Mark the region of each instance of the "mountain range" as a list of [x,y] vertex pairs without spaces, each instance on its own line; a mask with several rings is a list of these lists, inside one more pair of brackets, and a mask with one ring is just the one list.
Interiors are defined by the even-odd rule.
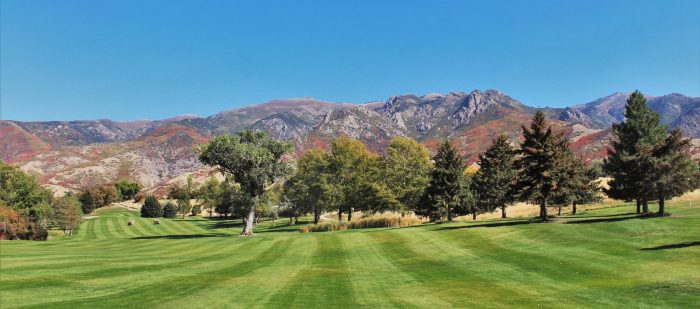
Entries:
[[[151,192],[162,193],[170,183],[180,181],[188,174],[202,179],[212,172],[199,163],[195,148],[215,135],[250,129],[266,131],[274,137],[292,142],[298,154],[315,147],[326,147],[335,136],[345,135],[362,140],[374,151],[380,151],[393,136],[411,136],[433,150],[442,139],[453,139],[467,163],[473,163],[496,135],[504,133],[517,142],[521,125],[526,124],[537,109],[523,104],[507,95],[495,90],[454,92],[445,94],[407,95],[393,96],[386,100],[360,104],[327,102],[312,98],[278,99],[265,103],[229,110],[207,117],[187,115],[154,121],[117,122],[109,120],[29,122],[13,121],[0,121],[0,158],[36,175],[41,183],[58,193],[95,184],[113,182],[120,178],[129,178],[141,182]],[[570,138],[574,152],[588,161],[599,160],[606,155],[611,125],[624,119],[624,107],[628,93],[615,93],[589,103],[563,108],[545,108],[553,126]],[[671,128],[681,128],[700,147],[700,98],[673,94],[661,96],[647,96],[647,104],[661,115],[661,120]]]

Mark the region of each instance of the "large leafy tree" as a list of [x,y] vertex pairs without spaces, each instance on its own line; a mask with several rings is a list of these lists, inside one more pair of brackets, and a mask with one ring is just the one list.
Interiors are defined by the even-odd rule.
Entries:
[[450,142],[446,140],[442,143],[433,159],[434,163],[434,167],[430,175],[430,180],[418,206],[414,211],[418,216],[428,217],[435,222],[442,220],[445,218],[450,222],[461,206],[460,199],[462,192],[462,178],[463,168],[462,160],[455,149]]
[[690,140],[683,137],[682,131],[678,129],[674,129],[663,142],[656,147],[653,154],[654,168],[651,172],[654,175],[653,180],[650,184],[653,192],[658,195],[658,215],[665,215],[665,200],[681,195],[700,187],[700,170],[697,162],[691,159],[689,150]]
[[335,201],[335,205],[338,210],[338,219],[342,220],[342,213],[346,211],[348,221],[352,220],[352,213],[356,210],[362,210],[368,206],[363,200],[364,197],[356,193],[357,188],[364,186],[371,180],[373,160],[376,160],[376,155],[371,154],[367,149],[365,144],[358,140],[345,136],[336,138],[332,141],[329,162],[329,171],[332,176],[329,180],[331,180],[338,197]]
[[83,214],[81,208],[78,198],[73,194],[69,193],[59,198],[55,199],[52,205],[54,212],[54,218],[57,225],[61,227],[64,231],[68,231],[68,235],[72,235],[72,230],[79,226],[82,221]]
[[51,201],[52,195],[50,191],[41,187],[33,176],[25,173],[18,168],[0,161],[0,201],[8,207],[13,209],[26,216],[33,216],[34,208],[38,205],[49,203]]
[[286,200],[290,203],[297,214],[302,214],[313,213],[314,219],[314,223],[318,223],[322,212],[327,211],[332,205],[338,205],[339,192],[332,184],[330,165],[329,155],[321,149],[312,149],[301,157],[298,162],[297,169],[292,177],[285,182],[283,194]]
[[474,192],[478,192],[476,201],[477,207],[483,211],[490,212],[500,208],[502,218],[506,218],[506,207],[515,202],[515,198],[511,191],[511,188],[516,178],[517,172],[514,166],[516,151],[510,144],[506,136],[500,134],[492,143],[485,153],[481,154],[478,161],[479,169],[473,177],[472,186]]
[[603,191],[611,198],[637,202],[637,212],[640,213],[640,205],[643,206],[643,212],[648,213],[647,201],[657,198],[650,189],[654,182],[652,171],[654,166],[654,147],[664,140],[667,135],[667,127],[661,124],[659,115],[646,105],[646,100],[640,91],[636,91],[628,97],[625,109],[625,120],[612,126],[613,139],[611,143],[612,148],[608,150],[608,157],[604,160],[603,169],[612,179],[609,183],[609,187]]
[[[292,146],[285,142],[275,140],[263,132],[245,130],[235,135],[227,134],[215,137],[201,148],[199,158],[204,164],[218,167],[223,174],[229,176],[240,185],[242,191],[250,197],[255,203],[268,187],[274,182],[276,178],[284,175],[287,170],[287,166],[282,160],[283,155],[292,150]],[[252,235],[255,218],[255,205],[248,205],[246,210],[245,225],[241,235]]]
[[[398,202],[397,208],[402,212],[416,207],[430,180],[430,174],[431,167],[430,156],[428,150],[411,138],[401,137],[395,137],[390,142],[387,148],[385,156],[381,158],[380,182],[385,185],[389,192]],[[382,193],[382,188],[375,188],[377,193]]]
[[515,162],[518,170],[518,176],[513,189],[519,200],[540,206],[540,219],[544,221],[548,220],[547,207],[555,202],[558,177],[556,176],[558,169],[559,157],[565,148],[563,135],[553,133],[552,128],[547,123],[545,115],[542,111],[538,111],[534,116],[529,127],[523,125],[522,129],[524,138],[520,146],[520,155]]
[[213,215],[213,213],[215,208],[221,199],[221,187],[220,183],[216,178],[212,176],[199,187],[197,194],[202,208],[209,212],[210,219]]

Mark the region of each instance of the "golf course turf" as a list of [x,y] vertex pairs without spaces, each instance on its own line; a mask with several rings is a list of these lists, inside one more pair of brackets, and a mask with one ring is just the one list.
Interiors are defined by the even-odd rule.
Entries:
[[[190,217],[186,219],[161,219],[158,225],[132,211],[115,207],[101,209],[83,223],[72,237],[54,238],[48,241],[0,241],[0,308],[40,307],[45,308],[151,307],[172,308],[258,308],[419,307],[444,308],[457,307],[492,308],[515,307],[572,308],[691,308],[700,305],[700,207],[689,207],[687,202],[670,202],[668,208],[671,218],[637,218],[631,205],[589,211],[575,216],[565,215],[545,224],[518,219],[432,224],[397,229],[371,229],[301,234],[285,220],[278,220],[275,228],[269,220],[256,226],[254,237],[235,237],[241,230],[240,221]],[[126,226],[130,218],[135,225]]]

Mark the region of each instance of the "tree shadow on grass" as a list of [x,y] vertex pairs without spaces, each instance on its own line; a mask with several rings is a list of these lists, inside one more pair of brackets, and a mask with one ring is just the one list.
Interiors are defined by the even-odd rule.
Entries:
[[193,239],[200,238],[221,237],[225,237],[234,236],[231,234],[215,233],[217,234],[182,234],[166,235],[148,236],[132,237],[131,239],[137,240],[152,239]]
[[649,218],[647,217],[634,215],[634,216],[621,217],[612,215],[611,216],[605,217],[597,217],[594,219],[584,219],[587,217],[581,217],[581,220],[569,221],[566,222],[566,224],[579,224],[596,223],[613,222],[624,221],[632,219],[638,219]]
[[605,218],[616,217],[629,216],[636,215],[636,213],[632,212],[628,213],[617,214],[605,215],[584,215],[586,214],[582,213],[579,215],[572,215],[560,216],[560,218],[575,219],[597,218]]
[[524,220],[510,220],[508,221],[504,221],[492,222],[477,224],[466,225],[454,226],[438,227],[434,229],[435,231],[448,230],[462,229],[486,227],[497,227],[510,226],[528,224],[532,223],[536,223],[538,221]]
[[688,242],[675,244],[663,245],[655,247],[643,248],[639,250],[646,251],[652,251],[659,250],[672,249],[689,247],[696,246],[700,245],[700,241],[691,241],[693,242]]

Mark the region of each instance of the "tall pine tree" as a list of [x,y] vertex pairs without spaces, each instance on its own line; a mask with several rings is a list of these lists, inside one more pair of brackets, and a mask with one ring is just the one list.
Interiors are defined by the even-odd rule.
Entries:
[[556,175],[559,163],[558,158],[563,148],[564,139],[562,135],[553,133],[551,127],[547,123],[545,115],[542,111],[538,111],[533,117],[530,127],[522,126],[524,139],[520,146],[520,157],[515,161],[519,172],[514,186],[514,190],[519,200],[540,206],[540,219],[544,221],[548,220],[547,207],[553,204],[556,198],[557,182]]
[[603,191],[611,198],[637,202],[637,211],[639,214],[641,204],[644,212],[648,213],[647,201],[656,199],[650,186],[654,181],[652,172],[654,164],[654,147],[663,140],[667,133],[667,127],[661,124],[659,115],[646,105],[646,100],[641,92],[636,91],[628,97],[625,109],[625,121],[613,125],[612,130],[614,137],[611,143],[612,148],[608,150],[608,156],[604,161],[603,167],[605,171],[612,179],[609,183],[609,188]]
[[448,141],[444,141],[436,154],[433,158],[434,163],[434,167],[430,175],[430,181],[422,197],[418,207],[414,211],[418,216],[428,217],[434,222],[442,220],[446,217],[448,221],[451,221],[453,216],[461,205],[460,200],[460,194],[463,194],[461,178],[462,176],[462,160],[457,151]]
[[506,207],[515,202],[515,198],[510,190],[516,176],[517,172],[514,165],[516,151],[510,144],[506,136],[500,135],[492,141],[492,144],[485,153],[479,155],[479,170],[474,176],[471,184],[473,191],[477,193],[476,205],[478,209],[487,212],[492,212],[500,207],[502,218],[506,218]]

